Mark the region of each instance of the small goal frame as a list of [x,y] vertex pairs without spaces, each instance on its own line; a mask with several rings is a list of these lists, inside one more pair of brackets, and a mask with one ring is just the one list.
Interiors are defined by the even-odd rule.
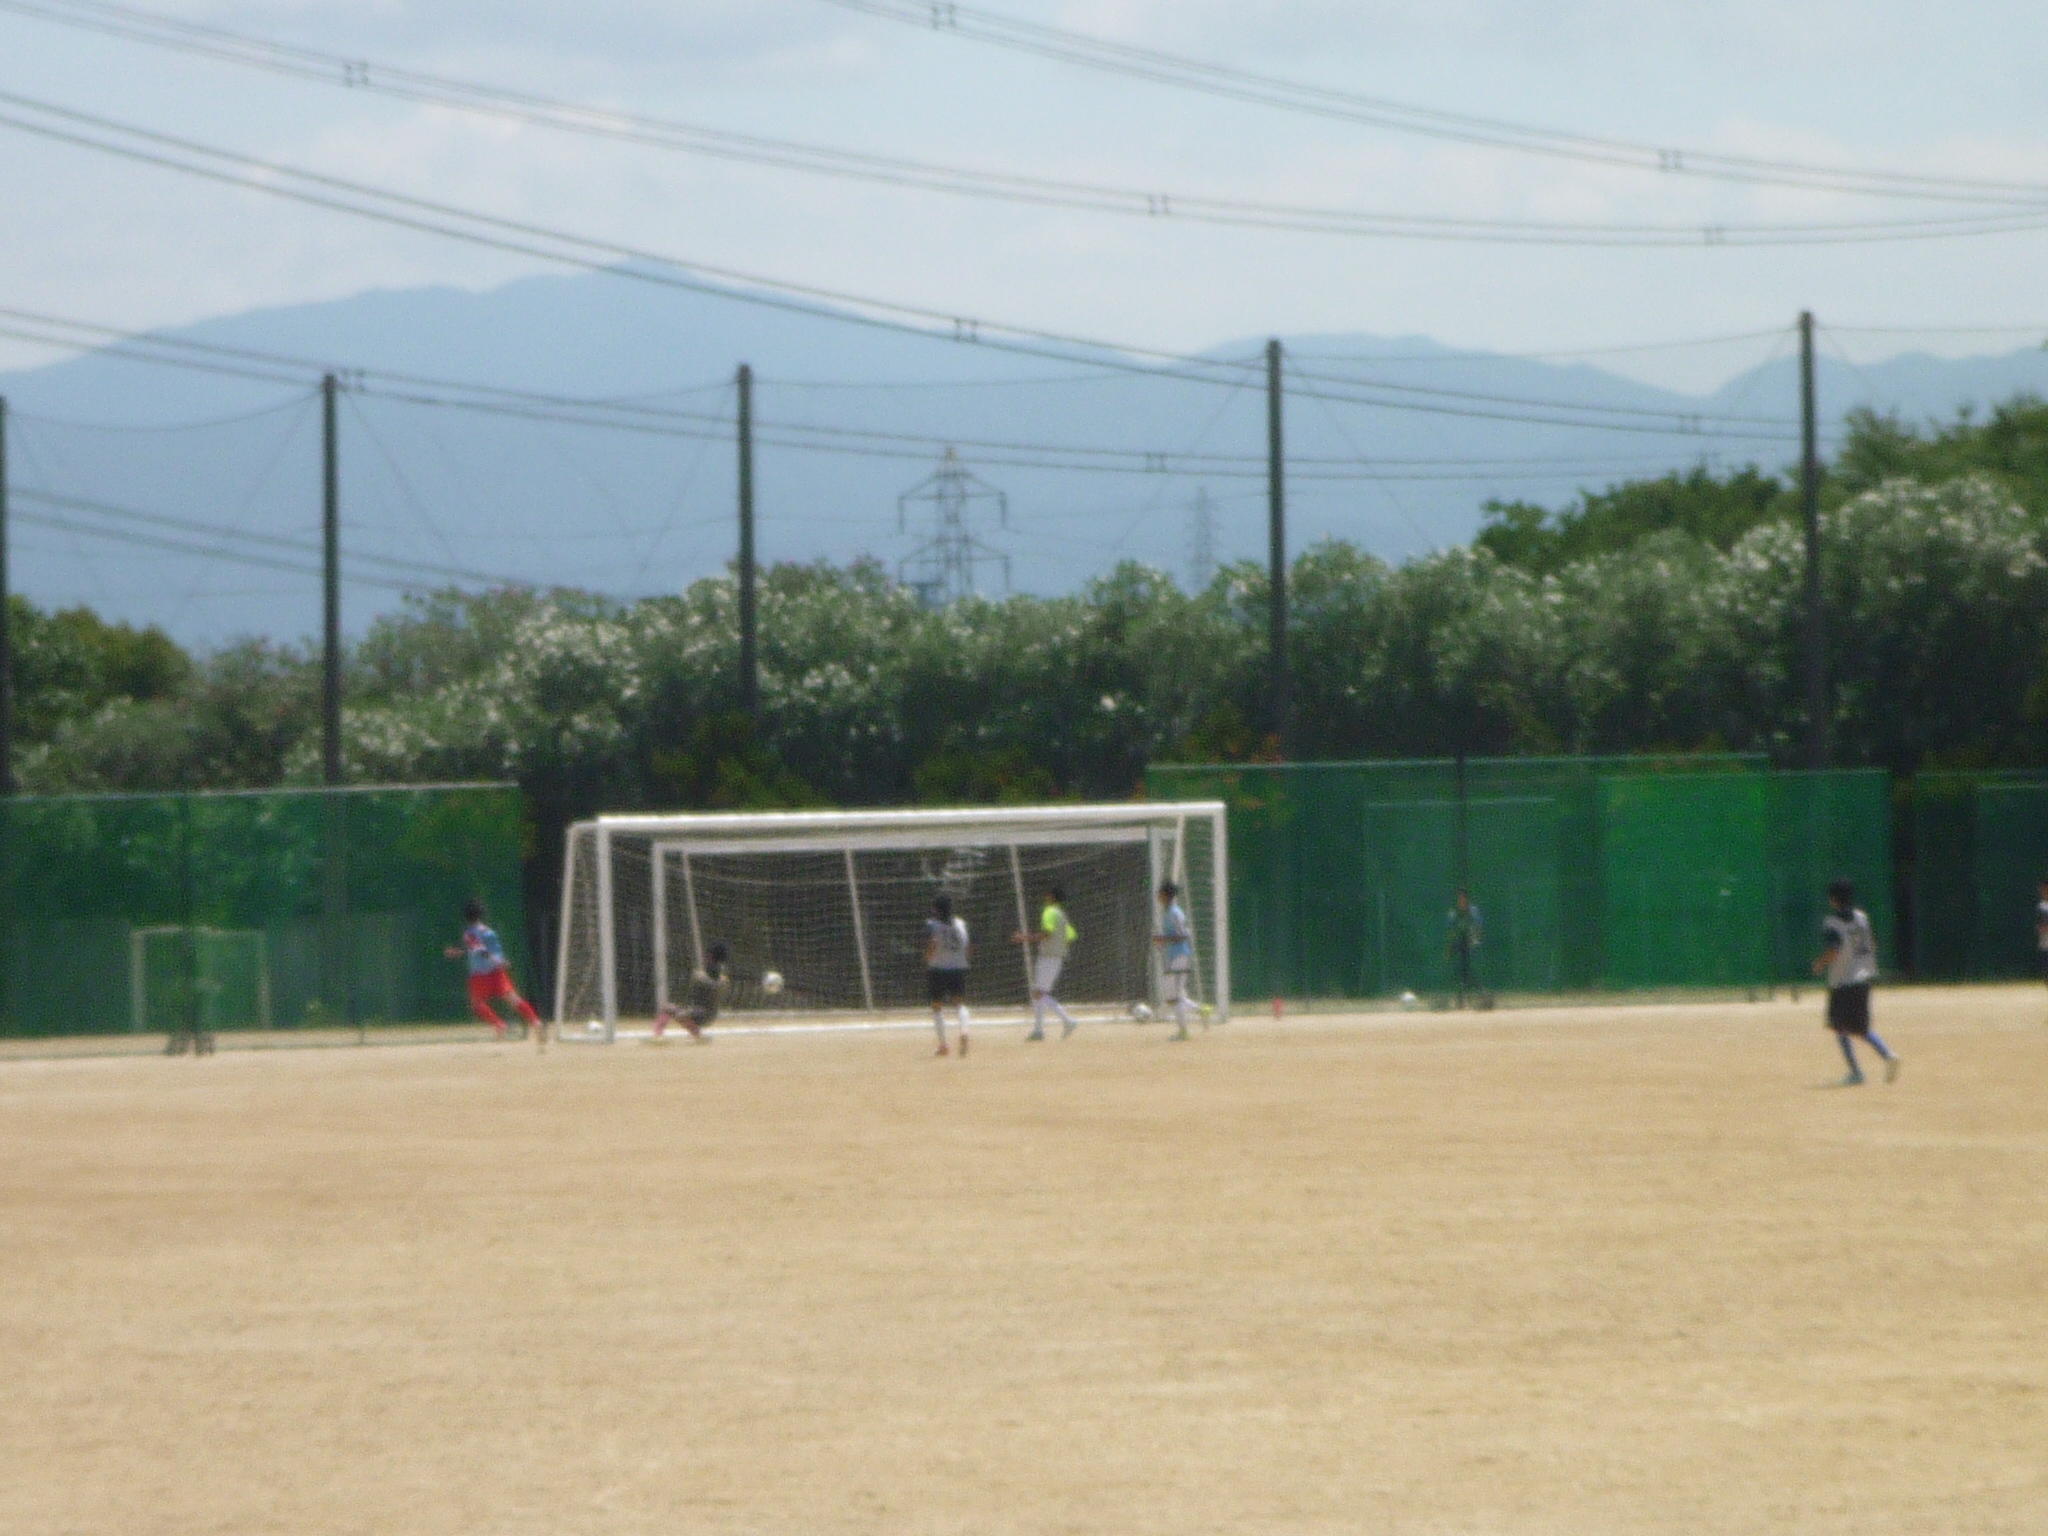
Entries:
[[[132,1033],[151,1033],[147,959],[147,947],[151,939],[188,934],[195,942],[232,940],[246,942],[254,952],[257,1014],[253,1027],[265,1032],[274,1028],[268,934],[262,929],[226,929],[194,925],[165,924],[131,927],[129,935],[130,1027]],[[174,1032],[182,1026],[173,1020],[167,1027]],[[212,979],[195,975],[194,981],[202,984]]]
[[[552,1014],[563,1038],[616,1040],[620,1015],[620,932],[615,843],[628,837],[648,849],[649,947],[656,1008],[671,1004],[669,902],[680,892],[685,918],[678,938],[689,947],[692,968],[701,967],[707,936],[699,919],[692,859],[723,854],[842,854],[864,1007],[849,1028],[875,1027],[879,1017],[864,920],[855,855],[871,850],[1006,849],[1017,894],[1017,926],[1029,928],[1019,849],[1064,845],[1146,844],[1150,891],[1169,878],[1187,891],[1189,828],[1201,824],[1206,830],[1210,912],[1195,915],[1197,929],[1205,929],[1212,1009],[1219,1022],[1229,1016],[1231,965],[1228,901],[1227,809],[1220,800],[979,808],[606,815],[572,824],[566,836]],[[602,1030],[588,1035],[566,1029],[579,880],[589,885],[596,907],[596,1020]],[[1162,994],[1162,966],[1155,947],[1147,969],[1149,994],[1156,1003]],[[1019,957],[1027,993],[1032,962],[1025,949]],[[580,870],[579,849],[595,866]]]

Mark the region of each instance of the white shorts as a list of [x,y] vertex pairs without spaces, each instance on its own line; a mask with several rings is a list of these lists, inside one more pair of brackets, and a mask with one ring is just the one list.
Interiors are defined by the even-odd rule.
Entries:
[[1032,983],[1033,991],[1049,995],[1053,993],[1064,964],[1064,957],[1039,956],[1033,962]]
[[1190,999],[1189,986],[1191,971],[1183,969],[1166,970],[1163,977],[1164,989],[1163,994],[1165,1003],[1172,1004]]

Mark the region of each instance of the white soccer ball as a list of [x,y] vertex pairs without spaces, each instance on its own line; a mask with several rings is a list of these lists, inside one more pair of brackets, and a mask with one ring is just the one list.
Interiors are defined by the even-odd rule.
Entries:
[[1404,1010],[1412,1011],[1420,1007],[1420,998],[1412,991],[1404,991],[1400,996],[1399,1003]]
[[1154,1012],[1148,1004],[1140,1002],[1132,1005],[1130,1012],[1131,1017],[1138,1022],[1146,1022],[1151,1020]]
[[778,971],[770,970],[763,975],[762,984],[764,992],[771,996],[779,994],[784,990],[784,979]]
[[593,1018],[588,1021],[586,1025],[587,1032],[593,1034],[603,1034],[605,1026],[602,1020]]

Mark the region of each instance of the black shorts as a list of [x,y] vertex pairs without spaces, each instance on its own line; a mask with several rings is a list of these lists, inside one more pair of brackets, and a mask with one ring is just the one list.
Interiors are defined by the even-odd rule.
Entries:
[[1869,983],[1830,988],[1827,1005],[1827,1027],[1839,1033],[1866,1037],[1870,1031],[1870,1005],[1871,987]]
[[950,1001],[965,1001],[967,974],[965,970],[932,968],[927,971],[928,991],[930,1000],[934,1005]]

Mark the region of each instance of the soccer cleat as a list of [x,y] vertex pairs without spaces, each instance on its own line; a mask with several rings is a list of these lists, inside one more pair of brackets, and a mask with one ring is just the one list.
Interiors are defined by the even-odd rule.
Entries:
[[1190,1034],[1184,1025],[1179,1028],[1175,1034],[1169,1037],[1170,1041],[1186,1041],[1191,1039]]
[[1078,1028],[1078,1022],[1070,1019],[1063,1023],[1061,1035],[1062,1040],[1070,1038]]
[[1042,1029],[1035,1028],[1023,1038],[1027,1043],[1032,1042],[1040,1042],[1045,1040],[1045,1036]]
[[1901,1058],[1895,1055],[1887,1059],[1885,1070],[1885,1080],[1888,1085],[1897,1081],[1902,1065]]
[[1862,1086],[1865,1082],[1865,1078],[1860,1070],[1845,1075],[1837,1085],[1842,1087]]
[[965,1031],[962,1031],[959,1038],[959,1055],[964,1058],[968,1054],[969,1048],[969,1038]]
[[941,1041],[937,1046],[935,1056],[944,1057],[950,1055],[950,1050],[948,1046],[945,1042]]

